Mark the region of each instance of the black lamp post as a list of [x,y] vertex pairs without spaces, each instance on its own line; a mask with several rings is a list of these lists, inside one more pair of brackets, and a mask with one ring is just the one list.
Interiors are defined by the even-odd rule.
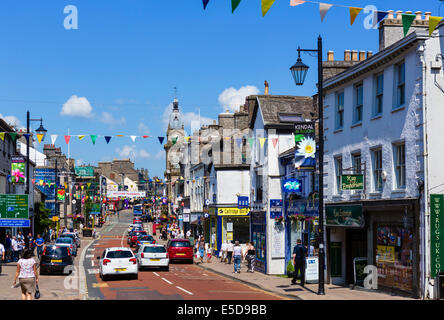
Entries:
[[320,35],[318,38],[318,45],[317,49],[302,49],[298,48],[298,57],[297,61],[290,69],[296,85],[303,85],[309,67],[303,63],[300,57],[300,52],[313,52],[317,53],[318,61],[318,112],[319,122],[318,126],[319,130],[318,137],[318,143],[319,147],[318,151],[319,189],[319,231],[318,231],[320,240],[319,247],[319,272],[318,291],[318,295],[325,295],[324,282],[324,262],[325,258],[324,241],[324,212],[323,189],[323,176],[324,148],[323,125],[323,77],[322,54],[322,39]]

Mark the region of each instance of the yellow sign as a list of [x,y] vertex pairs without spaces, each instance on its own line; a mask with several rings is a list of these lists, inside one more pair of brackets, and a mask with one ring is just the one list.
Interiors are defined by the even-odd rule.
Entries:
[[55,222],[59,221],[59,217],[57,216],[53,216],[52,219],[53,222]]
[[393,246],[386,246],[378,245],[377,248],[378,263],[379,262],[394,263],[395,261],[395,247]]
[[225,240],[229,241],[232,241],[233,239],[233,232],[227,232],[227,239]]
[[219,208],[218,211],[218,215],[221,216],[247,216],[249,213],[250,209],[248,208],[241,209],[234,207],[230,208]]

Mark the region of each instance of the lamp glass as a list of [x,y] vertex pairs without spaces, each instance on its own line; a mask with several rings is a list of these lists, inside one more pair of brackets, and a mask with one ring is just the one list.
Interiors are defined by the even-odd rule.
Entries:
[[290,69],[296,85],[303,85],[304,82],[308,71],[309,67],[303,63],[300,57],[299,57],[296,62]]
[[39,128],[35,131],[39,134],[43,134],[42,142],[45,139],[47,131],[43,126],[42,123],[41,123]]

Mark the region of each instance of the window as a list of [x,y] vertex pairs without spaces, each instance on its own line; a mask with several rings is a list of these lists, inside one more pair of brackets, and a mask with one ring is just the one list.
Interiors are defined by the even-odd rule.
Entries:
[[344,113],[344,92],[342,92],[336,94],[336,120],[335,129],[340,129],[343,127]]
[[382,149],[378,148],[380,149],[375,149],[372,151],[373,155],[373,172],[374,190],[377,191],[382,191],[383,186],[382,182]]
[[355,101],[354,106],[354,123],[358,123],[362,121],[363,107],[363,87],[362,83],[357,85],[354,88],[355,92],[354,97]]
[[402,107],[405,103],[405,63],[403,62],[395,66],[395,87],[396,93],[395,97],[396,99],[394,107],[397,108]]
[[262,177],[261,173],[257,172],[256,173],[256,201],[262,201],[263,199],[263,194],[262,196],[263,190],[263,184]]
[[353,169],[354,174],[361,174],[362,169],[361,160],[361,155],[360,153],[356,153],[352,155]]
[[403,142],[402,144],[398,144],[394,146],[395,158],[395,167],[396,183],[396,187],[399,189],[405,188],[406,182],[406,178],[405,157],[405,145]]
[[337,194],[341,193],[342,190],[341,185],[342,167],[342,157],[336,157],[335,160],[335,164],[336,182],[336,188]]
[[375,95],[374,116],[381,115],[383,110],[383,90],[384,74],[382,73],[375,76],[375,82],[374,80],[375,86]]

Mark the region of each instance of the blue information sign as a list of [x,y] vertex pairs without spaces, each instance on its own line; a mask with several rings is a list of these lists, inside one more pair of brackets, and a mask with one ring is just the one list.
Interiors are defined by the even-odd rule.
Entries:
[[0,219],[0,227],[12,227],[25,228],[29,228],[30,226],[30,220],[28,219]]
[[283,204],[282,200],[278,199],[271,199],[270,202],[270,218],[273,219],[277,218],[282,216],[282,204]]
[[239,209],[248,208],[249,206],[249,197],[247,196],[239,196],[238,199],[238,207]]

